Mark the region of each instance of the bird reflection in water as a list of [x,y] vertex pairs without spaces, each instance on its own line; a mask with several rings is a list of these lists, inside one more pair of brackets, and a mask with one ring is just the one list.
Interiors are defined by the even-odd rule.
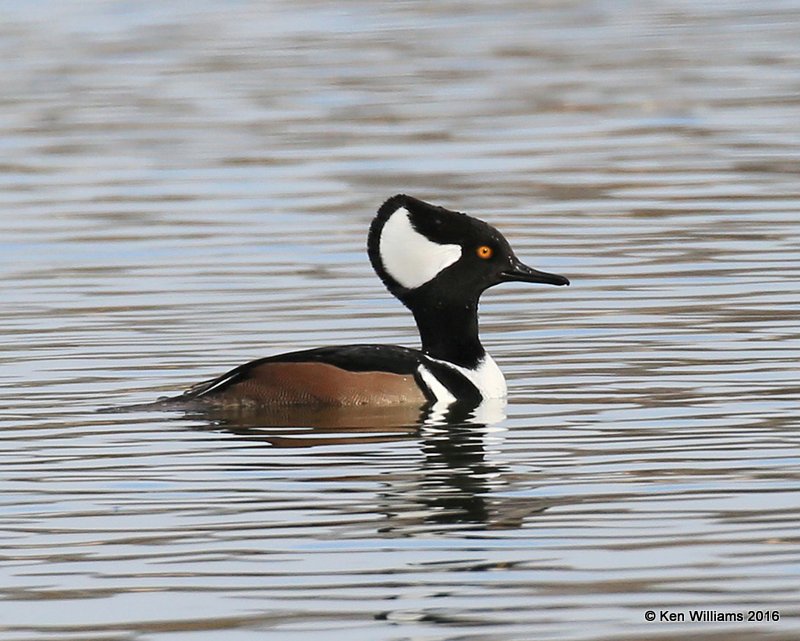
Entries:
[[373,469],[365,469],[365,480],[376,481],[382,486],[377,492],[379,503],[373,508],[387,519],[377,529],[386,536],[405,536],[451,528],[519,528],[525,518],[543,511],[553,503],[525,497],[498,496],[508,489],[508,469],[499,459],[506,428],[499,426],[505,418],[505,400],[485,400],[481,405],[456,403],[445,408],[406,406],[348,408],[326,407],[228,408],[204,407],[184,412],[183,417],[200,422],[196,429],[219,430],[276,448],[311,448],[323,446],[348,446],[418,440],[421,451],[418,464],[383,467],[377,475]]

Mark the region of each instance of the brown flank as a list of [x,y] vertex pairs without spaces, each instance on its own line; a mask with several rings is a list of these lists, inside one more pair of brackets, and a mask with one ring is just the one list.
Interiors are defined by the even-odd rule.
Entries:
[[204,400],[226,404],[315,405],[328,406],[424,404],[427,400],[413,376],[382,372],[351,372],[329,364],[312,362],[298,363],[271,362],[258,365],[248,372],[246,377],[205,396]]

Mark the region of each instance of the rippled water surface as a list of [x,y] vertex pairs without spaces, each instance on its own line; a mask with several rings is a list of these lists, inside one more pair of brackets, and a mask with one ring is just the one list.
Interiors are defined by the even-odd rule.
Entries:
[[[329,3],[309,1],[265,3],[35,2],[0,5],[0,263],[3,278],[0,311],[0,475],[0,640],[165,641],[192,639],[442,640],[619,639],[800,639],[800,329],[800,2],[655,2]],[[378,204],[397,191],[479,215],[502,228],[527,263],[571,277],[570,289],[509,285],[487,292],[482,305],[483,340],[509,378],[509,402],[491,415],[448,425],[420,425],[415,411],[358,411],[255,417],[136,411],[107,414],[97,409],[149,401],[259,356],[319,345],[367,341],[418,344],[411,316],[381,288],[364,251],[365,231]],[[691,611],[780,613],[780,621],[690,622]],[[645,621],[646,610],[684,614],[686,622]]]

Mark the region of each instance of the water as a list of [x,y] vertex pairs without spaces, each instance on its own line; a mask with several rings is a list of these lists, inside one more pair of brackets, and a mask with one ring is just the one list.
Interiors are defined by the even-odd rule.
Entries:
[[[798,284],[800,277],[800,5],[796,2],[679,2],[317,3],[3,3],[0,25],[0,213],[3,282],[0,315],[2,446],[0,640],[167,641],[190,639],[448,640],[599,639],[796,639],[800,634],[800,466]],[[526,263],[571,277],[570,289],[508,285],[487,293],[481,306],[484,341],[509,378],[509,402],[483,421],[420,426],[415,412],[345,412],[257,418],[156,412],[98,413],[98,408],[150,401],[258,356],[319,345],[369,341],[417,345],[411,318],[371,274],[364,248],[365,229],[382,199],[402,191],[483,217],[503,229]],[[689,610],[780,612],[778,621],[690,622]],[[686,623],[644,620],[650,610],[685,614]]]

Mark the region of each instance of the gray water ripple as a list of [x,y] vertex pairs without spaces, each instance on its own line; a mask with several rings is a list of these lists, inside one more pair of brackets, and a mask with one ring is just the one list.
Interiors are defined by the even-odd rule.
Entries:
[[[798,472],[800,468],[797,295],[800,238],[798,50],[800,8],[792,1],[690,5],[682,2],[354,4],[335,6],[310,0],[302,3],[167,4],[31,3],[4,6],[0,30],[0,289],[0,460],[4,491],[0,497],[0,639],[106,641],[263,638],[382,639],[794,639],[798,634]],[[474,418],[450,425],[421,424],[415,412],[222,416],[143,411],[99,414],[98,409],[150,402],[255,357],[318,345],[368,341],[417,345],[412,319],[371,273],[363,245],[374,208],[399,191],[481,216],[503,230],[526,262],[571,277],[571,288],[508,287],[487,292],[480,311],[483,340],[508,377],[509,403],[491,425]],[[779,622],[647,624],[648,610],[781,611]]]

